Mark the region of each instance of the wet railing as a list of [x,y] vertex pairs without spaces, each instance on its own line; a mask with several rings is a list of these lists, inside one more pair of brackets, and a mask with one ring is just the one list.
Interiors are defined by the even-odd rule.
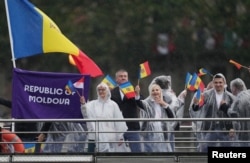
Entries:
[[[3,125],[1,135],[2,140],[1,143],[1,149],[0,162],[53,162],[50,160],[61,162],[115,162],[115,160],[125,160],[131,163],[143,159],[145,163],[151,160],[171,160],[174,162],[181,162],[185,160],[185,162],[203,162],[207,160],[207,153],[199,152],[197,147],[199,143],[208,143],[211,141],[205,141],[202,139],[197,139],[197,135],[206,132],[192,126],[192,122],[219,121],[229,121],[233,122],[250,121],[250,118],[227,118],[223,119],[219,118],[186,118],[164,119],[136,119],[141,122],[148,121],[157,121],[172,122],[177,121],[181,122],[180,129],[176,131],[175,130],[161,131],[167,133],[173,133],[175,139],[171,141],[166,139],[166,142],[158,141],[148,141],[154,143],[174,143],[175,147],[173,152],[156,152],[158,153],[150,152],[132,153],[128,151],[121,152],[112,151],[114,152],[98,152],[98,148],[92,153],[87,153],[88,141],[87,136],[90,132],[86,130],[86,122],[94,121],[97,125],[99,122],[112,121],[135,121],[135,119],[117,119],[113,120],[101,119],[95,120],[97,119],[4,119],[0,120]],[[9,138],[5,141],[6,137],[2,135],[7,134],[12,135],[27,134],[35,134],[39,135],[41,131],[15,131],[13,124],[20,122],[34,123],[41,124],[45,122],[59,123],[64,123],[69,122],[74,124],[79,123],[83,125],[84,130],[78,131],[70,130],[72,131],[51,130],[42,133],[53,135],[60,134],[64,136],[66,135],[70,135],[74,137],[75,134],[81,134],[85,136],[83,140],[67,139],[63,139],[56,141],[46,141],[42,142],[21,140],[21,143],[25,145],[25,152],[15,151],[14,147],[10,147],[16,144],[21,144],[14,139]],[[72,144],[80,145],[82,149],[76,148],[70,151],[65,150],[61,147],[62,150],[58,152],[44,152],[43,149],[47,144],[63,146],[66,148]],[[226,141],[232,143],[250,143],[250,140],[234,140]],[[242,132],[248,133],[248,130],[234,130],[235,134],[237,135]],[[117,141],[97,141],[94,143],[117,143]],[[146,143],[143,139],[141,141],[125,142],[126,143]],[[142,134],[146,132],[157,132],[155,131],[138,131]],[[229,133],[229,131],[221,130],[220,132]],[[13,148],[8,151],[2,148]],[[4,129],[10,131],[10,133],[4,132]],[[100,132],[96,131],[95,133],[97,136]],[[215,141],[215,142],[220,143],[225,141]],[[219,132],[211,130],[210,132]],[[39,150],[35,149],[39,147]]]

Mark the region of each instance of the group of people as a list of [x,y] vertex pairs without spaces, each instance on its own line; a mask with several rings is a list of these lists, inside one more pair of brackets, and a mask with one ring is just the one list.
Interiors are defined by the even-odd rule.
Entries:
[[249,111],[250,103],[250,92],[247,88],[243,80],[239,78],[233,79],[230,83],[230,92],[227,88],[227,83],[226,79],[224,75],[219,73],[215,75],[214,74],[213,79],[209,85],[203,93],[204,99],[204,104],[199,105],[199,101],[194,94],[189,110],[191,118],[210,118],[208,119],[203,119],[203,121],[195,121],[193,124],[196,133],[198,145],[198,151],[203,152],[208,152],[208,147],[221,146],[225,147],[240,146],[249,146],[250,136],[249,130],[250,128],[250,121],[224,120],[220,120],[223,118],[250,118],[250,109]]
[[[140,86],[136,84],[135,88],[136,98],[127,99],[119,88],[119,84],[121,84],[128,81],[128,72],[125,70],[119,70],[116,74],[116,81],[118,85],[115,89],[110,90],[106,84],[102,83],[97,86],[98,100],[87,102],[81,98],[82,107],[81,107],[83,115],[87,118],[93,119],[98,118],[110,119],[115,118],[147,118],[147,121],[127,121],[126,123],[120,122],[99,122],[100,126],[98,132],[101,132],[105,138],[101,139],[100,133],[99,137],[91,137],[91,141],[96,141],[95,146],[99,142],[104,142],[109,138],[113,137],[111,143],[106,143],[107,147],[105,151],[120,151],[113,148],[114,142],[118,142],[118,146],[127,141],[131,152],[175,152],[175,137],[174,132],[179,126],[179,121],[163,121],[162,118],[179,118],[183,117],[185,100],[187,93],[186,89],[182,91],[178,97],[171,88],[171,76],[162,75],[153,79],[148,88],[149,94],[145,99],[140,93]],[[250,93],[242,79],[236,78],[230,82],[230,88],[227,88],[227,82],[225,76],[221,73],[216,73],[213,77],[202,94],[204,103],[200,104],[195,92],[190,103],[189,111],[191,118],[203,118],[199,121],[193,121],[193,128],[196,135],[198,144],[197,151],[202,152],[208,152],[208,147],[221,146],[227,147],[234,146],[249,146],[250,134],[250,122],[237,120],[220,120],[223,118],[245,118],[250,117]],[[105,115],[103,111],[107,105],[106,103],[115,103],[113,114]],[[113,130],[117,136],[111,136],[104,131],[112,131],[106,127],[109,123],[113,123]],[[98,89],[103,86],[107,92],[106,96],[101,100],[101,93]],[[93,124],[87,127],[92,133],[97,131],[92,127],[97,125]],[[121,114],[114,114],[118,112],[121,111]],[[99,103],[99,108],[95,103]]]
[[[128,71],[121,69],[116,72],[115,76],[117,87],[111,89],[106,83],[101,83],[96,86],[97,99],[86,101],[84,96],[80,96],[81,112],[84,119],[89,119],[94,120],[85,123],[67,122],[45,122],[39,130],[40,134],[36,136],[36,141],[40,142],[47,141],[76,142],[74,143],[50,143],[44,143],[43,152],[83,152],[86,146],[85,141],[87,144],[87,152],[94,152],[175,152],[175,130],[179,130],[180,122],[172,119],[177,118],[182,118],[184,115],[184,106],[187,93],[185,88],[177,97],[171,86],[172,82],[170,76],[161,75],[154,78],[148,87],[148,96],[144,98],[140,91],[140,85],[135,85],[135,98],[127,98],[118,86],[129,81],[128,76]],[[225,76],[217,72],[202,94],[204,102],[201,106],[195,94],[190,103],[189,112],[191,118],[203,118],[203,120],[197,121],[193,121],[193,129],[198,142],[197,151],[203,152],[207,152],[209,146],[249,146],[250,132],[246,132],[250,129],[250,121],[237,121],[219,120],[222,118],[239,118],[250,117],[250,90],[247,90],[246,86],[243,80],[238,77],[230,82],[230,92],[227,88],[227,82]],[[206,118],[215,118],[215,120],[206,120]],[[146,121],[138,119],[146,117]],[[51,129],[54,133],[48,134]],[[125,118],[131,120],[122,120]],[[169,121],[163,120],[167,118]]]
[[[179,125],[177,121],[161,121],[160,118],[168,118],[183,117],[184,111],[184,102],[186,94],[185,90],[177,97],[171,88],[171,76],[158,76],[149,84],[149,96],[145,98],[140,94],[140,85],[135,86],[135,90],[136,96],[133,98],[127,98],[120,89],[118,85],[128,82],[128,72],[123,69],[117,71],[115,75],[116,79],[117,87],[111,89],[104,83],[100,83],[96,88],[98,99],[86,102],[83,96],[80,100],[82,114],[84,118],[95,119],[107,119],[111,121],[87,122],[88,134],[88,151],[93,152],[96,150],[100,152],[106,152],[110,151],[119,152],[129,151],[134,152],[173,152],[175,148],[174,143],[174,131]],[[112,121],[112,119],[122,119],[125,118],[135,118],[135,120],[127,121]],[[148,118],[148,121],[140,121],[139,118]],[[126,146],[121,148],[121,146],[128,145],[129,148],[126,151]]]

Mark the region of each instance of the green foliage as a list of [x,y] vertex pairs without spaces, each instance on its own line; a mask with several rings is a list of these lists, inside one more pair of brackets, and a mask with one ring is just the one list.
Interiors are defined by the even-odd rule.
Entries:
[[[249,45],[239,48],[238,43],[241,39],[250,40],[249,29],[250,25],[249,21],[249,9],[250,3],[247,1],[223,0],[169,0],[165,1],[161,0],[68,0],[31,0],[32,3],[46,13],[59,27],[64,35],[72,41],[100,66],[104,73],[113,75],[116,70],[123,67],[129,71],[133,80],[136,80],[137,73],[139,64],[146,60],[149,60],[153,72],[165,74],[185,74],[186,71],[195,71],[202,66],[212,70],[218,67],[217,63],[225,63],[224,67],[228,65],[227,60],[230,58],[239,60],[243,64],[248,65],[249,52]],[[62,71],[77,72],[76,68],[69,64],[65,54],[49,54],[45,56],[37,56],[21,59],[17,63],[21,68],[35,70],[48,71]],[[0,10],[0,30],[1,34],[0,41],[1,52],[0,59],[0,63],[2,67],[6,67],[6,71],[12,69],[8,31],[4,5],[4,1],[1,1]],[[166,33],[170,34],[177,49],[168,56],[156,56],[153,48],[156,43],[156,37],[158,33]],[[209,50],[204,47],[205,42],[210,35],[214,36],[219,33],[223,39],[228,35],[227,44],[222,39],[213,50]],[[234,41],[232,37],[233,32],[237,34],[238,39]],[[179,79],[180,84],[183,79]],[[239,5],[241,8],[238,12]]]

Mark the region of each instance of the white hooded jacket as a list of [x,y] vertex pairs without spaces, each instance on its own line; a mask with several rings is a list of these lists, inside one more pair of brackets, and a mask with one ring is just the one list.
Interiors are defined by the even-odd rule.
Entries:
[[[118,105],[112,100],[109,98],[111,98],[111,94],[109,89],[107,85],[103,83],[102,83],[98,85],[96,89],[98,97],[96,100],[93,100],[81,106],[81,110],[84,118],[93,119],[93,120],[100,119],[108,119],[111,121],[99,121],[99,123],[94,121],[87,122],[87,126],[88,130],[91,133],[88,133],[88,139],[91,140],[97,140],[101,142],[116,141],[123,139],[123,133],[127,131],[127,127],[125,122],[123,121],[112,121],[112,119],[123,119],[123,116],[120,110]],[[97,90],[99,87],[104,87],[107,91],[107,95],[105,99],[100,98],[100,97]],[[100,143],[99,147],[99,151],[104,151],[109,150],[109,143]]]

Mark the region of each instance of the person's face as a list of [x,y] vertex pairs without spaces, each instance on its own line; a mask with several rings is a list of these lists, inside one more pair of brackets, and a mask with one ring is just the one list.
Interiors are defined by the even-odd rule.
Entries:
[[224,90],[225,82],[223,78],[215,78],[213,81],[213,83],[214,87],[217,92],[220,92]]
[[161,98],[161,88],[160,87],[155,85],[154,87],[153,85],[151,92],[151,96],[154,97],[152,98],[156,100],[160,98]]
[[232,94],[236,96],[237,94],[237,89],[233,86],[231,86],[230,89],[232,93]]
[[96,90],[98,90],[99,97],[103,99],[106,97],[107,91],[105,87],[100,87]]
[[128,81],[128,73],[126,72],[118,72],[116,77],[116,81],[119,85]]

